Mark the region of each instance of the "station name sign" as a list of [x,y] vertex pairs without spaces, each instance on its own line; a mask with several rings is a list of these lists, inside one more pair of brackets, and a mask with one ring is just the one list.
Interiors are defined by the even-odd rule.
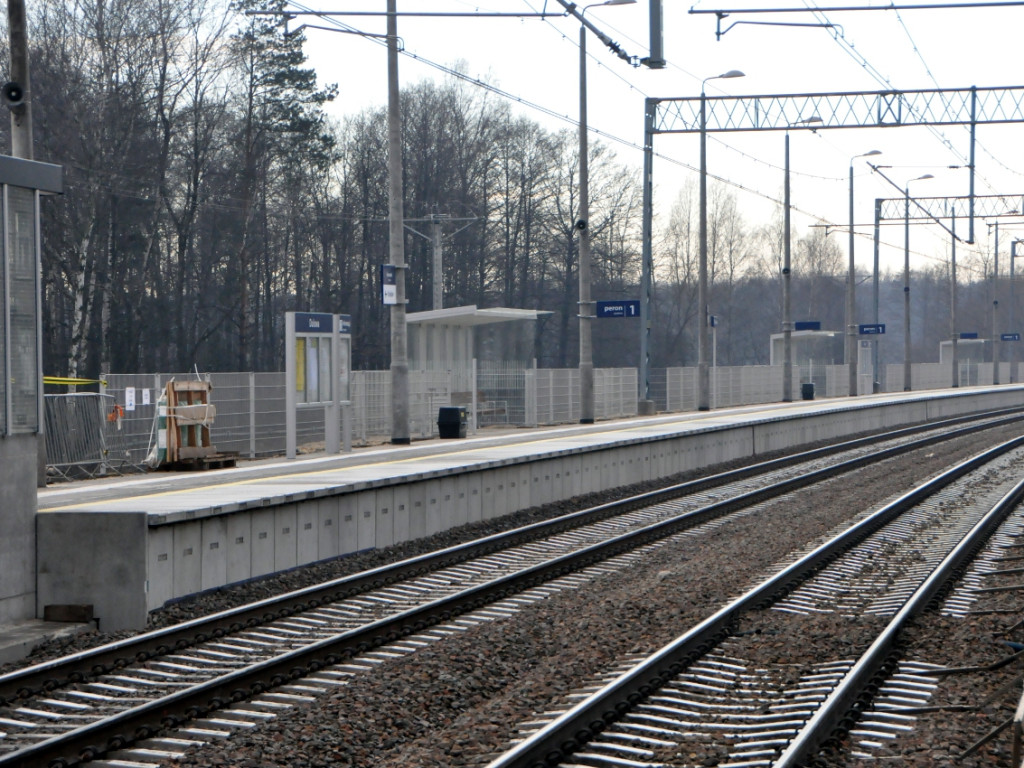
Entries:
[[596,301],[596,317],[601,318],[632,317],[639,317],[640,313],[640,300],[623,300],[619,301]]
[[332,334],[334,331],[334,315],[327,313],[312,313],[296,312],[294,316],[294,330],[296,333],[319,334]]

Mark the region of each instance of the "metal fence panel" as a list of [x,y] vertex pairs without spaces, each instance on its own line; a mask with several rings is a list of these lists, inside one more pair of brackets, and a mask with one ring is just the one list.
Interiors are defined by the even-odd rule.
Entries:
[[614,369],[595,369],[595,418],[605,419],[634,416],[638,413],[638,387],[637,370],[633,368],[618,368]]
[[48,467],[57,475],[67,478],[86,476],[98,476],[126,471],[135,471],[138,467],[131,463],[128,442],[123,430],[124,422],[112,396],[95,393],[70,393],[57,395],[46,395],[44,403],[45,431],[45,444]]

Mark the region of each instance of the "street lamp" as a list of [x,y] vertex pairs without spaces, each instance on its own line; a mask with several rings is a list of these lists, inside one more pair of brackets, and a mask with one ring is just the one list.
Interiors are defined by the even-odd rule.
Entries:
[[586,26],[582,23],[585,12],[591,7],[602,6],[634,4],[637,0],[605,0],[605,2],[593,3],[582,8],[579,16],[581,21],[579,46],[580,58],[579,87],[580,91],[579,122],[579,193],[580,197],[579,214],[575,226],[579,233],[579,367],[581,416],[580,423],[587,424],[594,423],[595,403],[592,334],[592,324],[594,309],[591,297],[592,270],[589,223],[589,163],[586,68]]
[[[1010,298],[1009,321],[1010,332],[1015,334],[1020,333],[1015,330],[1015,264],[1017,244],[1024,241],[1020,239],[1014,239],[1011,243],[1010,266]],[[1016,383],[1016,373],[1019,339],[1011,345],[1009,383],[1012,384]]]
[[850,159],[849,178],[849,257],[846,316],[847,332],[846,354],[849,377],[849,395],[854,396],[858,395],[857,378],[857,328],[855,324],[855,271],[854,250],[855,246],[854,229],[854,174],[853,161],[858,158],[869,157],[880,155],[881,151],[873,149],[865,153],[855,155]]
[[698,288],[698,312],[699,318],[698,347],[698,410],[705,411],[710,409],[708,352],[710,344],[709,333],[708,303],[707,246],[707,184],[706,139],[707,130],[705,85],[708,81],[716,79],[728,79],[744,77],[745,73],[738,70],[730,70],[722,74],[706,78],[702,82],[700,102],[700,170],[699,201],[700,211],[699,238],[700,242]]
[[789,129],[795,126],[822,122],[820,116],[814,116],[788,124],[785,134],[784,193],[784,241],[783,290],[783,393],[782,402],[792,402],[792,338],[791,293],[790,289],[791,271],[791,238],[790,163],[790,152]]
[[992,291],[992,314],[991,329],[993,373],[993,385],[999,385],[999,338],[997,326],[998,298],[998,263],[999,241],[999,221],[991,222],[986,222],[990,235],[993,225],[995,229]]
[[905,224],[904,297],[904,391],[911,391],[911,355],[910,351],[911,339],[910,320],[911,322],[910,301],[909,228],[909,184],[916,181],[935,178],[932,174],[926,174],[909,180],[905,183]]
[[951,352],[952,374],[951,386],[955,389],[959,387],[958,339],[956,313],[957,309],[957,280],[956,257],[956,244],[957,240],[955,227],[956,223],[955,206],[955,201],[950,203],[951,235],[951,286],[950,309]]

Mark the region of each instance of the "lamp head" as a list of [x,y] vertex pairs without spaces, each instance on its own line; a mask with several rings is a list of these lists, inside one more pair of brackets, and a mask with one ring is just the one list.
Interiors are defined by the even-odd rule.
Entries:
[[634,4],[638,1],[636,0],[605,0],[602,2],[597,2],[588,4],[582,7],[580,12],[581,16],[587,10],[592,7]]

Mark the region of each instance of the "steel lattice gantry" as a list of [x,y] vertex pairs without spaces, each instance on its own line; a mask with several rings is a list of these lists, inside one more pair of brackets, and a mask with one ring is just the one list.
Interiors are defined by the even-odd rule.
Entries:
[[[802,117],[812,114],[821,118],[814,129],[1005,123],[1024,122],[1024,86],[905,91],[849,92],[706,98],[706,131],[711,132],[766,130],[785,130]],[[700,97],[647,99],[653,118],[651,127],[654,133],[691,133],[700,131]]]
[[[880,221],[897,220],[901,221],[908,216],[912,221],[923,220],[931,220],[941,223],[941,219],[949,219],[955,210],[966,211],[972,200],[970,197],[912,197],[908,213],[905,209],[905,197],[879,199],[880,208],[878,217]],[[1024,214],[1024,194],[1012,195],[974,195],[973,200],[975,217],[984,219],[1008,216],[1019,216]]]
[[641,301],[641,400],[649,398],[649,372],[650,295],[653,266],[651,244],[653,221],[653,138],[655,134],[761,131],[766,130],[782,131],[803,127],[795,124],[808,115],[820,117],[813,125],[814,130],[846,128],[889,128],[906,126],[966,125],[970,127],[970,188],[968,198],[969,243],[974,241],[975,195],[975,129],[978,124],[1024,122],[1024,86],[900,91],[846,92],[749,96],[647,98],[645,104],[643,203],[643,249]]

